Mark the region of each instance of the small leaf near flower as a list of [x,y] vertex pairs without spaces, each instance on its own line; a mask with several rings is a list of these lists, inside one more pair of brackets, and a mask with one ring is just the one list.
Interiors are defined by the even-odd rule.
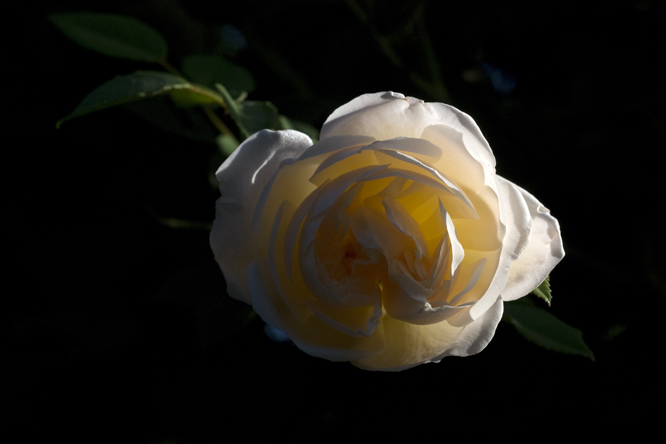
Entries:
[[229,61],[213,55],[198,54],[186,57],[182,63],[182,68],[186,77],[191,80],[211,88],[217,83],[223,84],[227,89],[236,91],[249,93],[255,90],[255,86],[254,79],[248,70]]
[[278,110],[271,102],[265,101],[245,101],[239,105],[243,119],[243,124],[250,135],[263,129],[269,129],[276,130],[280,127]]
[[549,276],[547,276],[543,282],[535,289],[531,292],[535,295],[542,299],[550,306],[552,298],[549,281]]
[[166,41],[155,29],[134,18],[110,14],[88,13],[63,13],[61,14],[53,14],[49,18],[64,34],[76,43],[86,48],[109,56],[140,61],[153,62],[165,61],[168,51]]
[[583,340],[581,331],[565,323],[545,310],[531,305],[513,302],[504,303],[504,318],[512,324],[520,334],[530,341],[549,350],[563,353],[581,355],[594,360],[593,353]]
[[220,152],[226,157],[230,156],[238,147],[240,143],[236,139],[231,137],[227,135],[221,134],[216,139],[216,144]]
[[223,99],[225,103],[225,107],[238,127],[244,139],[257,132],[263,129],[269,129],[274,130],[279,129],[281,125],[277,108],[271,102],[251,101],[246,101],[239,103],[234,100],[224,85],[217,83],[215,85]]

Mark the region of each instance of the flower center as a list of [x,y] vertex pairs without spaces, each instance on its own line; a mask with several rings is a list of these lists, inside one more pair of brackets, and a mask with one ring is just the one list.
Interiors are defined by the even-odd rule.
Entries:
[[[406,209],[412,207],[418,214],[426,205],[431,213],[440,208],[425,199],[417,205],[412,198],[417,196],[404,196],[405,190],[410,188],[413,182],[402,178],[391,178],[352,186],[339,196],[320,223],[314,240],[315,256],[320,280],[328,286],[344,293],[361,293],[360,289],[379,288],[377,283],[383,279],[391,279],[396,272],[429,287],[436,283],[432,281],[433,268],[439,261],[431,257],[428,250],[436,250],[446,234],[445,224],[439,225],[435,235],[425,239],[422,223],[427,227],[428,217],[420,217],[421,221],[417,221]],[[445,277],[439,271],[438,284]]]
[[347,277],[355,275],[358,267],[354,266],[358,263],[366,263],[370,259],[363,251],[361,246],[355,239],[350,230],[340,242],[335,239],[328,238],[320,232],[315,241],[315,247],[320,263],[328,278],[334,281],[342,281]]

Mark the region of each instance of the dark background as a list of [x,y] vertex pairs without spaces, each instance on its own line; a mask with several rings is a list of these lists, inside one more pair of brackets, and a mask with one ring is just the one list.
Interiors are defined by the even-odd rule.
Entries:
[[[594,436],[631,431],[638,441],[652,426],[660,408],[647,406],[645,399],[663,396],[663,364],[659,364],[664,314],[663,154],[666,140],[663,75],[664,2],[646,0],[586,1],[418,1],[397,3],[359,0],[360,15],[345,1],[152,1],[32,2],[18,18],[22,34],[6,54],[15,80],[7,85],[16,114],[8,122],[16,142],[6,141],[9,213],[7,282],[2,311],[2,403],[8,423],[21,433],[21,442],[35,442],[37,436],[87,442],[190,443],[279,438],[472,439],[487,435],[536,439],[573,433]],[[307,356],[288,343],[274,343],[265,336],[262,321],[224,293],[225,283],[209,249],[206,225],[212,222],[217,191],[209,184],[214,133],[198,132],[198,139],[163,131],[127,109],[111,109],[54,127],[92,89],[117,75],[158,66],[108,58],[76,46],[47,21],[47,14],[68,11],[96,11],[132,15],[153,26],[166,37],[173,66],[186,54],[219,50],[221,26],[232,24],[244,34],[248,45],[230,58],[251,71],[258,86],[249,98],[272,101],[286,116],[312,123],[317,129],[334,109],[362,93],[393,90],[429,101],[446,101],[474,116],[497,155],[497,172],[534,193],[560,221],[567,256],[551,275],[554,297],[551,312],[581,331],[597,360],[550,352],[525,341],[510,325],[502,323],[488,348],[474,357],[453,358],[394,374],[363,372],[346,363],[332,363]],[[195,222],[186,228],[170,228],[161,217]],[[383,52],[376,36],[389,40],[393,53]],[[432,84],[423,88],[418,76]]]

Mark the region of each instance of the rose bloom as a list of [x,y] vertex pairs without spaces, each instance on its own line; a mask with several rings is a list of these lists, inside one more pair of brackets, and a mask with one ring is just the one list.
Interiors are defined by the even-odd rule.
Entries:
[[518,299],[538,287],[564,255],[558,222],[534,196],[495,173],[495,157],[472,117],[446,104],[430,103],[391,92],[362,95],[334,111],[324,123],[318,144],[299,131],[261,131],[248,138],[217,170],[221,194],[216,206],[216,217],[210,238],[212,249],[225,277],[229,295],[251,305],[265,322],[285,332],[300,349],[314,356],[336,361],[349,361],[363,369],[397,371],[430,362],[438,362],[445,356],[466,356],[482,351],[492,338],[503,313],[503,302]]

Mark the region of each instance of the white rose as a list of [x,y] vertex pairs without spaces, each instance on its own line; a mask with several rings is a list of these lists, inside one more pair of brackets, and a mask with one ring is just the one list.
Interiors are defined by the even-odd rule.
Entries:
[[363,95],[335,110],[322,127],[321,140],[314,145],[306,135],[295,131],[262,131],[249,138],[223,163],[217,173],[221,192],[210,240],[232,297],[250,303],[265,322],[287,333],[299,348],[314,356],[336,361],[349,361],[364,369],[397,371],[428,362],[437,362],[448,355],[465,356],[480,352],[492,338],[503,311],[503,302],[518,299],[538,286],[564,255],[558,223],[533,195],[496,174],[494,154],[472,118],[449,105],[424,101],[390,92]]

